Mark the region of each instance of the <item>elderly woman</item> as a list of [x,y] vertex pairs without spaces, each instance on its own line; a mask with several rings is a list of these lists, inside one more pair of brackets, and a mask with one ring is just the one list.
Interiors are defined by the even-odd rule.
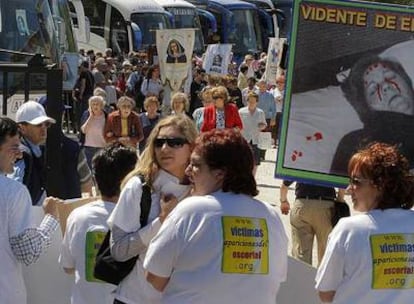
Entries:
[[212,88],[208,87],[205,87],[200,93],[203,106],[204,107],[196,108],[192,115],[196,125],[198,131],[200,131],[201,127],[203,123],[204,114],[204,110],[208,105],[213,104],[214,101],[212,97]]
[[317,272],[316,281],[316,287],[322,302],[343,303],[412,303],[414,296],[413,284],[414,280],[413,268],[414,264],[414,213],[411,209],[414,203],[414,178],[409,173],[407,159],[398,152],[397,147],[382,143],[375,143],[353,155],[349,161],[348,170],[350,177],[350,183],[348,190],[351,195],[355,210],[361,212],[361,214],[341,219],[330,234],[325,254]]
[[190,115],[186,113],[187,108],[188,110],[189,104],[188,98],[186,94],[181,92],[176,92],[172,97],[171,102],[172,114],[183,114]]
[[105,130],[105,138],[108,143],[116,141],[120,142],[125,145],[135,148],[137,147],[137,143],[141,141],[144,138],[141,122],[139,117],[137,113],[131,110],[134,108],[135,104],[134,100],[128,97],[124,96],[118,99],[117,106],[118,110],[113,112],[108,116],[106,125]]
[[158,99],[154,96],[146,98],[144,102],[144,106],[145,112],[139,114],[140,119],[143,130],[143,134],[144,136],[143,140],[139,142],[139,150],[141,154],[143,152],[146,145],[147,140],[151,132],[155,126],[161,118],[160,112],[158,114],[159,103]]
[[254,163],[250,146],[238,131],[233,129],[220,130],[216,129],[202,134],[198,137],[186,172],[194,186],[193,195],[179,203],[166,219],[158,233],[150,244],[144,262],[144,267],[147,272],[147,279],[155,289],[163,292],[161,303],[231,303],[250,304],[258,301],[262,304],[274,304],[280,283],[286,279],[287,265],[287,238],[281,221],[275,209],[269,205],[253,198],[258,193],[256,184],[252,171]]
[[106,141],[104,135],[105,126],[107,114],[104,110],[105,100],[100,96],[91,96],[88,101],[89,105],[88,110],[83,113],[81,121],[81,131],[84,135],[84,141],[83,143],[85,154],[89,168],[92,168],[92,158],[98,151],[106,146]]
[[212,89],[212,97],[215,103],[204,108],[203,123],[201,127],[201,132],[209,131],[216,128],[218,129],[231,128],[242,129],[242,122],[236,105],[230,102],[227,89],[223,86],[219,86]]

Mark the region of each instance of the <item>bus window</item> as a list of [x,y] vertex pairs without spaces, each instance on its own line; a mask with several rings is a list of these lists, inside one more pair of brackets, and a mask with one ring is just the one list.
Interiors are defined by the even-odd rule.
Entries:
[[259,19],[254,16],[255,12],[251,10],[234,10],[233,13],[234,14],[235,32],[229,36],[229,42],[234,44],[233,50],[235,54],[242,55],[249,53],[255,53],[262,48],[261,37],[260,25],[257,20]]
[[[0,44],[0,48],[7,49],[13,51],[18,51],[32,53],[40,53],[48,57],[50,63],[58,62],[58,49],[56,35],[53,20],[47,0],[38,0],[35,4],[33,0],[15,0],[13,1],[1,1],[1,11],[2,30]],[[1,61],[22,62],[26,62],[32,57],[28,56],[12,55],[8,54],[6,55],[2,54]]]
[[143,33],[149,33],[149,35],[143,35],[143,46],[155,45],[155,29],[165,29],[170,28],[170,23],[166,14],[158,13],[136,13],[131,15],[131,21],[137,24]]
[[104,38],[104,29],[105,15],[106,3],[102,1],[88,0],[87,1],[83,1],[85,16],[89,17],[90,23],[90,31],[95,34],[103,38]]
[[124,19],[118,10],[112,7],[111,13],[110,34],[111,39],[110,46],[113,50],[114,54],[119,55],[127,54],[129,49],[128,40],[128,36],[127,27]]

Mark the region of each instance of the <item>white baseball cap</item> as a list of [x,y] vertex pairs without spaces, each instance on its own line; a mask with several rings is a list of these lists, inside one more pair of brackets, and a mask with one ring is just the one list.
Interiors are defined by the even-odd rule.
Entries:
[[37,102],[33,101],[27,101],[19,107],[16,113],[16,122],[19,123],[25,122],[34,125],[38,125],[45,122],[56,123],[55,119],[52,118],[47,116],[45,110],[43,106]]

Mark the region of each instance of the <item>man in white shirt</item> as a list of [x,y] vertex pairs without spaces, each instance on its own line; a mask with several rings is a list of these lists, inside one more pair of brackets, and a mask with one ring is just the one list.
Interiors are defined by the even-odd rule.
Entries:
[[5,176],[5,174],[12,172],[14,163],[21,154],[19,147],[20,142],[18,132],[18,125],[12,120],[6,117],[1,117],[0,120],[0,258],[2,265],[0,275],[0,296],[2,304],[27,303],[26,298],[26,291],[21,268],[21,263],[28,265],[36,262],[40,255],[50,244],[50,238],[52,234],[58,227],[56,204],[57,199],[51,197],[46,199],[43,204],[45,216],[39,227],[33,229],[31,211],[32,205],[30,196],[26,187],[22,184]]

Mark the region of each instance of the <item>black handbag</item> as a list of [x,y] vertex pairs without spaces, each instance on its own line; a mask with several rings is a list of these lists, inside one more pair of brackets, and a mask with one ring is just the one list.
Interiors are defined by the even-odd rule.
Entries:
[[[103,241],[97,254],[94,270],[94,277],[105,282],[117,285],[131,272],[135,265],[139,255],[133,257],[126,261],[117,261],[111,256],[110,247],[110,239],[111,231],[108,231]],[[143,177],[139,176],[143,184],[142,189],[142,193],[140,205],[141,207],[140,223],[142,227],[146,226],[151,206],[151,188],[143,182]]]
[[334,206],[333,206],[331,222],[333,227],[336,225],[340,218],[350,216],[350,209],[347,203],[346,202],[334,201]]

